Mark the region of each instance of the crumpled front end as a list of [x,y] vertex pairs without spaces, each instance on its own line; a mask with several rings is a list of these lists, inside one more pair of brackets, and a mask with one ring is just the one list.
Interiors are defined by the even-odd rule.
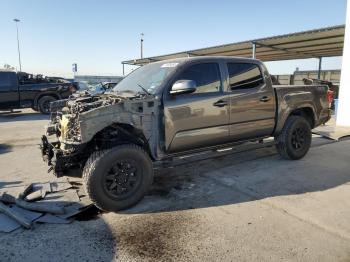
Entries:
[[[51,119],[46,129],[46,135],[42,136],[41,150],[43,158],[57,177],[65,175],[72,169],[78,168],[82,169],[86,161],[93,151],[101,150],[121,144],[127,141],[143,146],[149,142],[154,146],[157,138],[155,130],[157,130],[155,118],[158,114],[159,102],[150,96],[146,97],[142,96],[129,98],[126,98],[111,94],[105,94],[101,95],[78,95],[67,100],[58,101],[51,104]],[[154,152],[153,147],[150,151]]]
[[80,96],[73,98],[59,101],[51,103],[51,118],[49,123],[46,127],[46,135],[42,135],[41,147],[41,151],[43,159],[49,166],[49,171],[52,171],[57,177],[65,175],[69,170],[82,167],[90,153],[86,148],[88,141],[83,141],[81,134],[81,116],[83,113],[96,108],[108,106],[112,104],[118,103],[122,100],[114,97],[104,97],[102,100],[100,97],[86,96]]
[[53,172],[55,176],[60,177],[66,174],[69,170],[77,168],[81,168],[82,154],[84,147],[84,145],[74,146],[73,150],[69,151],[61,149],[61,142],[59,141],[50,142],[47,136],[43,135],[41,139],[41,150],[42,156],[44,161],[48,164],[49,168],[48,172],[54,171]]

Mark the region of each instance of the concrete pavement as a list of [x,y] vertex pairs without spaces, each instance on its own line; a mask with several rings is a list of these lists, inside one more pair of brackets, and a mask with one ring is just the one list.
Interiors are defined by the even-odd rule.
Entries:
[[[273,148],[238,154],[179,167],[157,171],[154,185],[149,195],[136,206],[121,213],[106,213],[97,219],[86,221],[77,221],[68,225],[36,225],[34,230],[19,230],[10,234],[0,234],[0,257],[7,261],[19,261],[25,259],[31,261],[97,261],[277,261],[350,261],[350,175],[349,165],[350,153],[350,140],[335,142],[315,137],[313,141],[313,147],[304,159],[297,161],[288,161],[280,159]],[[52,176],[46,173],[47,168],[41,160],[37,147],[46,117],[25,111],[26,114],[15,116],[0,115],[0,187],[18,186],[30,182],[41,182],[52,180]]]

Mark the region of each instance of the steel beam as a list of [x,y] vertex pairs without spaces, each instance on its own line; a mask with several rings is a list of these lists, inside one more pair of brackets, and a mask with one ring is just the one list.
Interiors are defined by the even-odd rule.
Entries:
[[268,45],[257,42],[256,41],[256,45],[259,46],[265,47],[280,51],[283,51],[287,53],[302,55],[307,56],[314,57],[314,56],[309,54],[305,52],[296,51],[292,51],[286,48],[275,47],[274,45]]

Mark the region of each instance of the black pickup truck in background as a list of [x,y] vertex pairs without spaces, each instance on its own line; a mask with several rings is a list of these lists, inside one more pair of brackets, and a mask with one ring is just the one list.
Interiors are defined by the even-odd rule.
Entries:
[[0,110],[6,110],[22,108],[31,108],[36,111],[39,111],[44,114],[49,114],[50,108],[50,103],[57,100],[68,98],[72,93],[76,91],[75,87],[68,81],[63,79],[44,77],[41,75],[36,76],[22,72],[6,71],[0,71]]

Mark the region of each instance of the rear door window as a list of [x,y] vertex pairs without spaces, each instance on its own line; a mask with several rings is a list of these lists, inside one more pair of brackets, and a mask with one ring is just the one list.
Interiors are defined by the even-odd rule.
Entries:
[[191,80],[195,81],[196,85],[196,90],[193,94],[200,93],[204,93],[219,92],[221,85],[221,81],[219,67],[217,63],[205,63],[201,64],[192,65],[179,74],[176,80]]
[[260,86],[264,82],[259,66],[255,64],[245,63],[229,63],[227,64],[229,76],[229,85],[231,90],[241,89],[245,89],[254,88]]

